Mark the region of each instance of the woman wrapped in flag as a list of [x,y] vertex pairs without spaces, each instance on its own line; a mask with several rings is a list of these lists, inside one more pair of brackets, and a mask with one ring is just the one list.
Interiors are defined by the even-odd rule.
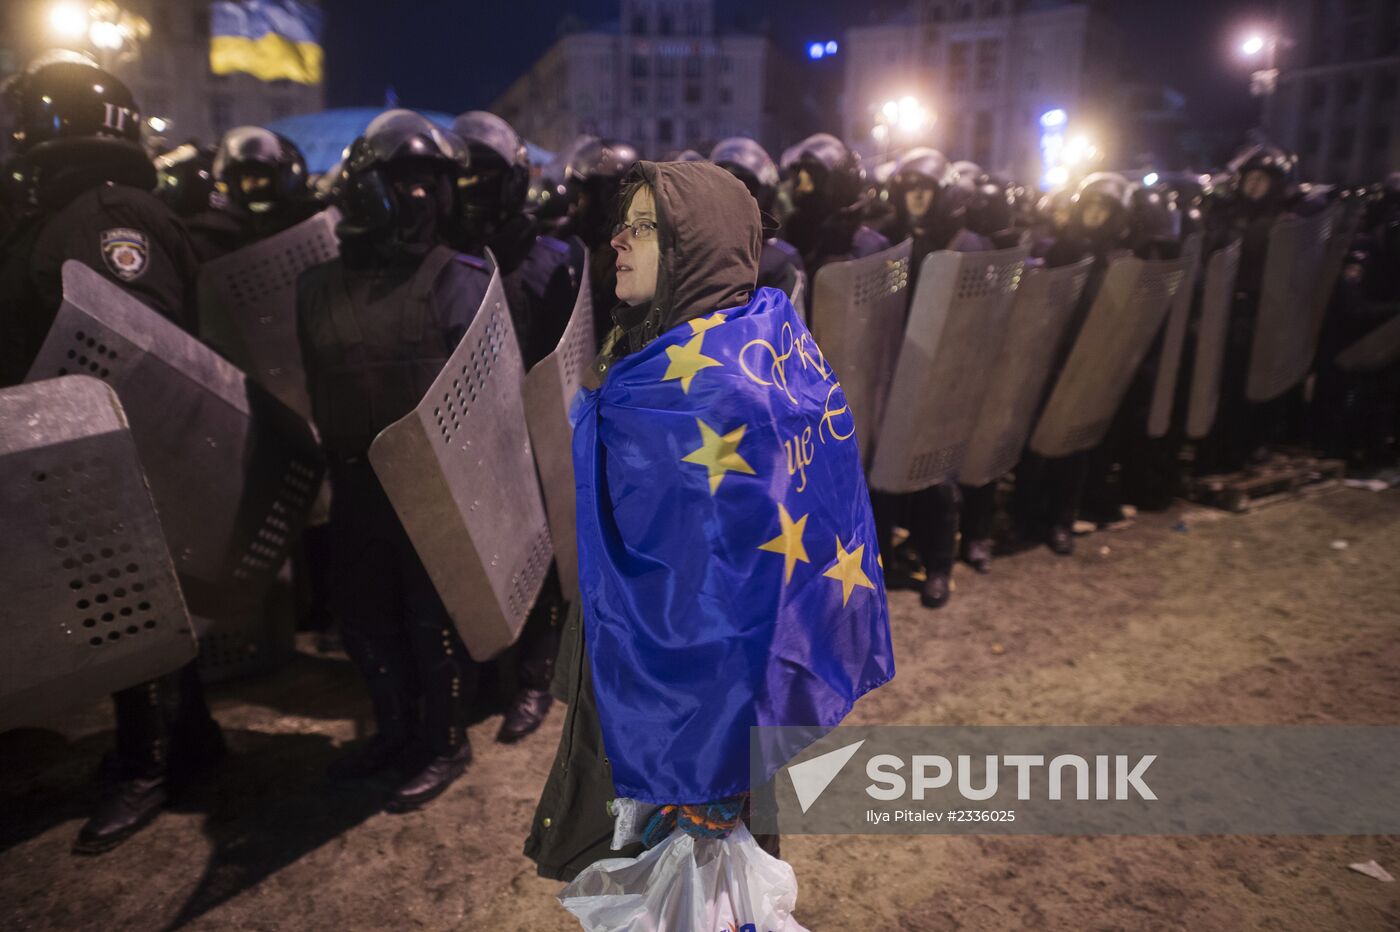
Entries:
[[710,162],[638,163],[621,198],[621,217],[611,244],[617,252],[617,323],[572,410],[581,593],[567,627],[554,692],[569,705],[563,735],[524,850],[545,877],[569,880],[598,859],[614,857],[614,801],[634,801],[650,813],[641,838],[650,847],[678,828],[697,836],[724,837],[738,824],[751,788],[749,733],[752,726],[835,726],[858,698],[894,675],[888,613],[871,510],[853,424],[839,382],[784,292],[755,288],[762,234],[758,206],[741,182]]

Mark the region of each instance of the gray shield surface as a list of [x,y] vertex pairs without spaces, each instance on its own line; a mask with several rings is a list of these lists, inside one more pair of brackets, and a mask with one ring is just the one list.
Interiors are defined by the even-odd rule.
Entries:
[[1185,282],[1188,260],[1143,260],[1129,255],[1113,259],[1032,435],[1031,450],[1044,457],[1060,457],[1093,448],[1103,440],[1134,375],[1160,329],[1173,298]]
[[1251,348],[1245,396],[1252,402],[1266,402],[1281,395],[1304,379],[1312,364],[1317,342],[1317,295],[1327,262],[1327,245],[1338,216],[1338,209],[1335,205],[1311,217],[1282,216],[1270,231],[1258,311]]
[[1339,353],[1336,358],[1337,365],[1345,371],[1356,372],[1370,372],[1382,369],[1400,359],[1400,315],[1397,315]]
[[194,657],[197,644],[132,436],[116,394],[98,379],[70,375],[0,390],[0,575],[0,626],[6,647],[0,653],[0,730],[38,723],[72,705],[84,703],[176,670]]
[[296,286],[298,277],[305,269],[334,259],[340,251],[334,228],[340,214],[332,207],[280,233],[202,265],[199,275],[198,296],[201,338],[240,367],[292,410],[310,420],[311,413],[296,326]]
[[1330,228],[1321,271],[1313,298],[1314,315],[1311,339],[1315,352],[1336,285],[1347,256],[1358,232],[1364,216],[1364,203],[1355,197],[1338,202],[1334,207],[1336,218]]
[[1147,426],[1147,435],[1156,438],[1166,435],[1170,427],[1179,375],[1182,367],[1183,349],[1195,293],[1195,283],[1200,268],[1202,237],[1200,233],[1192,233],[1182,243],[1182,256],[1188,260],[1186,279],[1177,291],[1169,310],[1157,367]]
[[534,366],[525,378],[523,390],[526,422],[542,489],[560,582],[566,597],[572,599],[578,590],[578,569],[575,515],[575,490],[572,457],[572,429],[568,414],[570,405],[579,387],[582,374],[591,361],[593,337],[593,314],[590,288],[581,286],[569,321],[556,349]]
[[1033,268],[1024,272],[1014,299],[1005,338],[993,365],[960,473],[960,481],[969,485],[986,485],[1011,470],[1019,460],[1034,423],[1035,414],[1071,320],[1087,282],[1093,261],[1090,257],[1074,264],[1053,269]]
[[800,271],[795,274],[793,289],[789,297],[791,303],[804,323],[807,323],[807,312],[805,303],[807,290],[807,277],[805,271]]
[[554,553],[527,427],[522,391],[525,374],[498,270],[480,308],[463,339],[419,405],[412,412],[379,433],[369,451],[370,461],[470,653],[478,660],[491,658],[514,642],[538,594]]
[[1209,256],[1203,281],[1189,396],[1186,429],[1187,436],[1195,440],[1206,436],[1213,426],[1219,403],[1223,362],[1226,348],[1229,320],[1241,253],[1241,241],[1237,239]]
[[904,333],[907,292],[910,282],[910,240],[864,258],[829,264],[818,270],[813,283],[812,332],[825,358],[830,361],[843,388],[859,439],[863,460],[868,463],[875,448],[887,394]]
[[219,618],[227,607],[260,599],[284,561],[317,492],[323,467],[310,426],[224,359],[129,294],[77,261],[62,266],[64,301],[26,380],[30,382],[76,373],[91,374],[113,386],[126,412],[187,602],[194,613]]
[[926,256],[919,272],[905,337],[896,365],[868,481],[872,488],[897,493],[918,491],[958,475],[996,359],[1006,336],[1006,328],[1028,250],[1021,248],[980,252],[936,252]]

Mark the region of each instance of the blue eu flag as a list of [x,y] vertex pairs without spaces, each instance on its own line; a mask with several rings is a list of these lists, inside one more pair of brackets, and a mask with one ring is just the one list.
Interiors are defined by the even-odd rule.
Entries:
[[572,411],[581,591],[595,694],[617,794],[655,803],[701,803],[749,790],[749,729],[754,726],[835,726],[860,696],[894,676],[889,622],[874,523],[852,418],[836,376],[783,292],[765,287],[746,305],[681,324],[615,365],[600,390],[580,392]]

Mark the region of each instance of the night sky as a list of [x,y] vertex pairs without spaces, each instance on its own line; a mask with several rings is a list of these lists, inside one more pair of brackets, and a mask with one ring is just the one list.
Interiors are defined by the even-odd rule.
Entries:
[[[328,106],[379,105],[391,86],[404,106],[455,112],[485,107],[556,39],[558,25],[572,15],[591,27],[618,18],[620,0],[529,0],[523,3],[463,3],[459,0],[328,0],[326,36]],[[1116,17],[1124,30],[1128,56],[1141,80],[1165,83],[1186,94],[1193,125],[1204,130],[1248,126],[1255,120],[1256,106],[1247,94],[1247,67],[1232,53],[1240,31],[1250,22],[1267,22],[1268,0],[1118,0]],[[854,3],[849,0],[719,0],[720,23],[766,31],[796,57],[810,39],[840,37],[846,27],[859,24],[856,11],[898,6],[891,2]]]

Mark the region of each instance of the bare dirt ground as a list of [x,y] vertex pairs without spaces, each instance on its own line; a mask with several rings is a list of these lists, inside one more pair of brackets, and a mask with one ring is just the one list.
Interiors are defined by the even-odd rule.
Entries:
[[[860,702],[853,719],[859,723],[1020,724],[1400,724],[1400,494],[1345,490],[1279,505],[1248,516],[1188,513],[1188,530],[1173,529],[1184,510],[1141,517],[1132,529],[1082,537],[1075,557],[1058,559],[1042,548],[1001,559],[989,578],[958,570],[954,602],[939,613],[924,612],[911,592],[893,592],[897,679]],[[388,787],[332,788],[321,779],[325,764],[366,726],[368,704],[347,661],[304,653],[276,676],[216,688],[212,699],[233,751],[218,777],[185,793],[152,827],[115,852],[94,860],[72,857],[68,848],[94,795],[89,780],[112,736],[106,708],[84,709],[52,731],[31,730],[0,736],[0,927],[7,929],[470,929],[545,932],[578,928],[553,898],[560,884],[539,879],[519,849],[563,719],[556,713],[538,734],[515,748],[493,745],[494,718],[472,730],[478,760],[459,784],[427,811],[398,817],[377,811]],[[1400,929],[1400,883],[1383,883],[1346,869],[1349,863],[1373,859],[1400,876],[1400,837],[913,837],[785,837],[784,852],[800,879],[798,918],[813,930],[1152,929]]]

